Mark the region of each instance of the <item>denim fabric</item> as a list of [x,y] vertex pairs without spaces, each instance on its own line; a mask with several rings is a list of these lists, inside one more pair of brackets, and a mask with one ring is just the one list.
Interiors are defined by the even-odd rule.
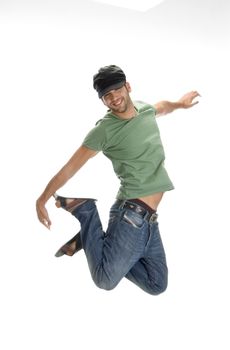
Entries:
[[72,214],[80,221],[81,227],[81,235],[82,245],[85,252],[92,278],[97,286],[106,290],[112,290],[124,276],[148,293],[155,295],[162,293],[167,287],[167,282],[168,272],[165,254],[159,231],[157,222],[149,223],[146,218],[135,212],[130,209],[123,208],[124,200],[121,204],[117,202],[111,207],[108,227],[106,232],[103,231],[101,222],[95,202],[93,200],[89,200],[75,210]]

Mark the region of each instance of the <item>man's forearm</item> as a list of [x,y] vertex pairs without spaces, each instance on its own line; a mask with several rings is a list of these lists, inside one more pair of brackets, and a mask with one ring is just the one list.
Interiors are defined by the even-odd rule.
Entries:
[[179,102],[162,101],[161,101],[154,105],[154,106],[156,110],[156,114],[157,116],[162,115],[164,115],[172,112],[177,109],[182,108],[184,107],[182,102],[178,101]]
[[60,172],[59,172],[50,180],[45,189],[39,198],[39,202],[40,201],[45,204],[53,194],[67,182],[69,178],[69,176],[65,176],[65,174],[62,169]]
[[81,146],[64,166],[50,181],[41,195],[38,200],[44,204],[46,203],[51,196],[69,180],[87,161],[91,158],[97,154],[97,152],[87,148],[83,146]]

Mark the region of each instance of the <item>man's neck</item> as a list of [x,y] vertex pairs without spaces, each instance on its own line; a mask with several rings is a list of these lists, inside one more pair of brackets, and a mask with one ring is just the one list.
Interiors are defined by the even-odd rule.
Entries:
[[130,119],[134,118],[137,114],[137,111],[133,103],[128,110],[122,113],[112,111],[112,113],[122,119]]

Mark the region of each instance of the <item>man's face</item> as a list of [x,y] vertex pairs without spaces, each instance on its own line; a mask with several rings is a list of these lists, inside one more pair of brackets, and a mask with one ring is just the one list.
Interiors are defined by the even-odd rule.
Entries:
[[105,105],[111,110],[116,113],[125,113],[130,106],[131,100],[129,94],[130,91],[131,93],[131,89],[129,83],[126,82],[124,86],[120,88],[115,90],[111,90],[102,97],[102,100]]

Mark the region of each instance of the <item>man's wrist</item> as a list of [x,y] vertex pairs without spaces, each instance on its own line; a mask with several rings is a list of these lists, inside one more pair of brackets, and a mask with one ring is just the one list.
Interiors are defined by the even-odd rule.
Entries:
[[176,107],[175,109],[178,109],[186,107],[185,106],[183,102],[179,100],[180,101],[178,101],[175,103]]
[[44,194],[42,194],[37,200],[37,202],[36,200],[37,204],[45,206],[44,205],[46,204],[47,200],[48,200]]

